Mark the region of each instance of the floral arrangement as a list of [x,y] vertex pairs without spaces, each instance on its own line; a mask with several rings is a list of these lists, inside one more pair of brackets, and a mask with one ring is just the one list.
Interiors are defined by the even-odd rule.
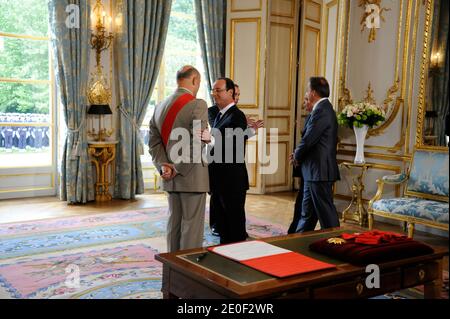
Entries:
[[343,126],[346,126],[350,128],[357,127],[359,128],[366,124],[370,128],[380,125],[385,119],[385,111],[380,107],[376,105],[366,102],[359,102],[345,106],[341,113],[338,114],[338,123]]

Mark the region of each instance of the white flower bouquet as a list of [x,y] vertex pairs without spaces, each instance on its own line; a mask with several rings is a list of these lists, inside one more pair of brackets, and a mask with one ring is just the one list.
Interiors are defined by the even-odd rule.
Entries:
[[338,123],[343,126],[346,126],[350,128],[357,127],[359,128],[366,124],[370,128],[380,125],[385,119],[385,112],[380,106],[368,103],[369,102],[359,102],[345,106],[343,110],[338,114]]

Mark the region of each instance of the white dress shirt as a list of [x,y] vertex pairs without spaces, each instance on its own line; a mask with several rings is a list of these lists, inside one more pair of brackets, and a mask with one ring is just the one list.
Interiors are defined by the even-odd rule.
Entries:
[[325,100],[329,100],[327,99],[329,98],[325,97],[323,98],[322,98],[315,103],[313,107],[312,111],[314,111],[319,103]]
[[233,103],[231,103],[221,110],[220,111],[221,115],[220,118],[222,118],[225,113],[233,106],[235,105],[234,101]]
[[[234,102],[227,105],[227,106],[220,110],[218,114],[220,113],[219,121],[230,108],[236,104]],[[211,135],[211,140],[209,144],[210,146],[214,146],[215,144],[215,140],[214,136]],[[212,127],[211,128],[212,130]]]

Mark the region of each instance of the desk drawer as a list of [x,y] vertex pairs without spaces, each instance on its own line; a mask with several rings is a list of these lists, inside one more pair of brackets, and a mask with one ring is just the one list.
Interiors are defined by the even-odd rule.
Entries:
[[439,264],[435,262],[430,262],[430,263],[415,265],[417,266],[409,267],[405,268],[403,272],[403,287],[411,287],[435,280],[439,278]]
[[371,289],[367,288],[365,283],[366,277],[361,276],[352,280],[324,287],[318,287],[313,289],[312,293],[314,299],[342,299],[365,298],[381,295],[385,293],[392,292],[401,288],[401,270],[390,272],[385,274],[381,274],[380,279],[380,288],[373,288]]
[[177,271],[171,270],[170,275],[170,293],[182,299],[218,299],[229,298],[223,295],[212,289],[198,281],[194,280],[187,276]]

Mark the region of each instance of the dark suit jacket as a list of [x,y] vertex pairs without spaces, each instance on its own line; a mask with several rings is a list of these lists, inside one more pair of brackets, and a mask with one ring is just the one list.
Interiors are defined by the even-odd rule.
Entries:
[[208,121],[211,128],[213,127],[214,121],[219,111],[220,111],[217,105],[214,105],[208,108]]
[[301,170],[304,181],[315,181],[313,182],[324,181],[333,182],[340,179],[339,171],[336,158],[338,137],[338,127],[337,118],[332,106],[328,100],[324,100],[317,105],[310,115],[305,126],[305,132],[300,143],[295,150],[295,159],[300,162]]
[[[219,144],[222,146],[222,152],[221,163],[210,157],[209,165],[210,183],[211,192],[218,191],[244,191],[249,189],[248,175],[245,162],[243,156],[238,158],[236,142],[239,142],[235,137],[227,135],[224,129],[229,128],[235,129],[240,127],[244,132],[247,128],[247,123],[245,115],[237,106],[233,106],[223,115],[214,128],[213,126],[215,118],[219,110],[217,106],[213,106],[208,109],[208,117],[214,136],[214,129],[218,130],[221,134],[220,141],[216,138],[215,146],[210,150],[210,154],[214,155]],[[226,163],[226,153],[232,151],[234,155],[231,163]],[[244,151],[241,155],[245,155],[245,141],[248,136],[244,136]]]
[[[293,172],[293,177],[301,177],[302,179],[301,166],[299,165],[295,166],[294,165]],[[308,114],[308,116],[306,117],[304,126],[301,133],[301,137],[303,138],[304,134],[305,136],[307,124],[311,115],[312,114]],[[294,151],[295,153],[295,150]]]

